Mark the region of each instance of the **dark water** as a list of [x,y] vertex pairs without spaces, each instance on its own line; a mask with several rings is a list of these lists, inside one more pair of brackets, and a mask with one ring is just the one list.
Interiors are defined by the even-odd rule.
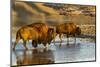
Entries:
[[71,62],[86,61],[94,61],[95,59],[95,42],[90,42],[94,40],[88,39],[77,39],[77,40],[76,44],[73,43],[73,39],[72,42],[70,39],[69,46],[66,45],[66,40],[65,38],[61,44],[63,46],[59,47],[59,41],[60,40],[56,41],[55,46],[53,42],[49,45],[48,50],[47,48],[46,50],[42,44],[37,47],[39,48],[35,49],[32,49],[31,44],[31,43],[29,43],[30,45],[27,46],[31,49],[27,50],[25,50],[21,44],[20,42],[16,47],[16,50],[14,51],[12,51],[12,65],[25,65],[34,64],[32,65],[37,64],[47,64],[56,63]]

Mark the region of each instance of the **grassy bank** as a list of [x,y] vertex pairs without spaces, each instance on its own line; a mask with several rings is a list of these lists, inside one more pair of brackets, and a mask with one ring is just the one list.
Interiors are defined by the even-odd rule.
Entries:
[[82,34],[94,36],[96,35],[96,26],[94,25],[80,25],[81,31],[82,29]]

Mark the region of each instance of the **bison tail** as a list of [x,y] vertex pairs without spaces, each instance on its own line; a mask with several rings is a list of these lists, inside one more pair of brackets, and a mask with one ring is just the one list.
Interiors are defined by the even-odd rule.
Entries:
[[15,48],[19,40],[21,39],[20,34],[18,31],[16,34],[16,40],[13,46],[13,50],[15,50]]
[[16,33],[16,39],[21,39],[21,35],[19,31]]

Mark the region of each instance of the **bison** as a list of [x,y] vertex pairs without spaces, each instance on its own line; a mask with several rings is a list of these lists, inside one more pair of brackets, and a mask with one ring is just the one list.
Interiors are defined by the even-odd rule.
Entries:
[[[50,41],[48,41],[50,37],[51,40],[50,36],[53,37],[51,35],[53,35],[52,33],[54,33],[54,31],[48,28],[48,25],[44,23],[34,23],[32,24],[21,27],[17,32],[16,35],[16,41],[15,41],[13,49],[15,50],[15,48],[17,44],[19,41],[20,40],[22,39],[24,44],[22,45],[26,48],[24,49],[28,49],[28,47],[26,45],[26,41],[32,40],[32,44],[35,48],[36,47],[38,43],[43,43],[45,47],[46,45],[46,43]],[[47,34],[52,34],[50,35]],[[47,39],[47,37],[48,37],[48,38]],[[45,41],[46,41],[46,42],[45,43]]]
[[41,32],[45,35],[48,31],[48,25],[44,23],[34,23],[27,26],[32,27],[36,27],[37,28],[39,32]]
[[[47,44],[50,44],[52,40],[56,37],[56,35],[57,35],[55,31],[54,28],[48,28],[48,31],[47,34],[43,35],[38,39],[38,42],[34,40],[32,40],[32,45],[33,45],[33,47],[37,47],[38,45],[37,44],[41,44],[42,43],[43,45],[47,47],[48,45]],[[40,34],[42,34],[42,32],[39,32]],[[47,45],[47,46],[46,45]]]
[[[80,27],[78,27],[75,23],[71,22],[67,22],[69,23],[63,23],[56,26],[56,33],[59,34],[59,37],[62,43],[61,35],[62,37],[62,34],[66,34],[67,38],[70,36],[76,37],[74,36],[79,35],[81,34],[81,30]],[[68,43],[68,40],[67,41]],[[60,46],[61,46],[61,45],[60,44]]]

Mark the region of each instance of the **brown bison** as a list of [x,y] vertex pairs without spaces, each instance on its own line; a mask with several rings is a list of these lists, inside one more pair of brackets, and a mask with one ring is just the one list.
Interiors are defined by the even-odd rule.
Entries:
[[[46,41],[48,40],[49,37],[52,35],[53,31],[52,30],[48,30],[48,25],[44,23],[33,23],[34,24],[26,25],[26,26],[24,26],[18,30],[16,34],[16,41],[15,41],[13,49],[15,49],[16,46],[20,39],[21,40],[22,38],[23,42],[24,42],[23,46],[25,47],[25,49],[28,49],[26,45],[26,41],[32,40],[32,45],[35,47],[36,47],[37,44],[39,43],[44,43],[44,42],[47,43],[47,42],[45,42]],[[50,36],[48,36],[48,33],[52,34]],[[45,44],[45,46],[47,45]],[[33,44],[33,43],[35,43]],[[48,37],[48,38],[47,37]],[[49,42],[49,41],[48,42]],[[35,45],[34,45],[35,44]]]
[[39,32],[41,32],[45,35],[48,31],[48,25],[44,23],[34,23],[27,26],[32,27],[36,27],[37,28]]
[[[70,36],[76,37],[74,36],[79,35],[81,34],[81,30],[77,25],[72,22],[70,22],[66,23],[60,24],[56,26],[56,33],[59,34],[59,37],[62,43],[61,35],[62,37],[62,34],[66,34],[67,38]],[[67,41],[68,43],[68,40]],[[60,44],[60,46],[61,46],[61,45]]]
[[[32,45],[35,47],[37,47],[37,44],[41,44],[41,42],[44,46],[48,47],[46,45],[51,43],[51,42],[56,36],[57,35],[54,29],[55,28],[48,28],[48,30],[47,34],[43,35],[41,35],[41,36],[38,40],[38,42],[34,40],[32,40]],[[41,34],[42,34],[42,32],[38,32]]]

